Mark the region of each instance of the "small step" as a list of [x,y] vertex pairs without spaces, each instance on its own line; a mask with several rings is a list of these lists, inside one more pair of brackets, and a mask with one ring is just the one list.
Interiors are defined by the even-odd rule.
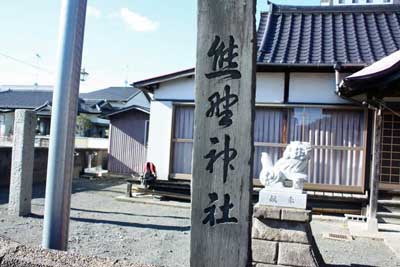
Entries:
[[377,215],[378,221],[384,223],[396,224],[400,224],[400,213],[384,212],[378,212]]
[[378,200],[378,204],[382,205],[393,206],[400,206],[400,200],[395,200],[391,199],[393,200]]
[[400,213],[400,202],[399,200],[395,200],[391,199],[389,200],[378,200],[378,212],[399,213]]

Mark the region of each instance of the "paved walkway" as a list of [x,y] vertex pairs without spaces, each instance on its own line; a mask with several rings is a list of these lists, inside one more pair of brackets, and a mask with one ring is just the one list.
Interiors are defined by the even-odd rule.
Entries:
[[362,238],[369,238],[379,240],[383,240],[388,247],[393,251],[400,260],[400,225],[388,224],[378,224],[379,231],[375,233],[368,232],[366,223],[358,222],[348,222],[348,227],[351,235]]

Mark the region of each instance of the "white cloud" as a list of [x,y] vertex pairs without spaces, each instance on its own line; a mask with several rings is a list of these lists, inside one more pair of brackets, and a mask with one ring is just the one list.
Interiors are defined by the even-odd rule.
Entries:
[[127,8],[121,8],[120,11],[120,15],[122,19],[132,30],[140,32],[149,32],[157,30],[159,26],[159,23],[139,14],[132,11]]
[[101,11],[95,7],[88,5],[87,8],[87,15],[90,16],[97,18],[100,18],[102,15]]

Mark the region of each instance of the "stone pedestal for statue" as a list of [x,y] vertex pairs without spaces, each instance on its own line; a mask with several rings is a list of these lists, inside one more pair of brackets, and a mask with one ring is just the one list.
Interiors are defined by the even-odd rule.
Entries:
[[258,203],[254,208],[253,216],[252,237],[252,258],[254,267],[279,266],[296,266],[303,267],[324,266],[324,262],[313,237],[310,226],[311,216],[310,211],[287,208],[281,208],[262,205]]
[[257,267],[276,266],[324,266],[323,260],[315,243],[310,227],[311,215],[310,211],[306,211],[307,195],[303,190],[304,184],[307,180],[307,164],[310,157],[311,146],[309,143],[295,142],[291,142],[285,150],[282,158],[273,165],[271,160],[267,153],[262,153],[261,161],[263,168],[260,174],[260,181],[266,187],[259,192],[259,203],[254,207],[252,234],[252,252],[253,266]]

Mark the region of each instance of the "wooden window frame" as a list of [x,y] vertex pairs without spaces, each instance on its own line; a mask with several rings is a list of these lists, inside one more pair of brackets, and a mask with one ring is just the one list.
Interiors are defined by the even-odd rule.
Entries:
[[[383,123],[381,139],[381,158],[380,165],[379,188],[382,190],[400,190],[400,182],[392,182],[392,176],[400,177],[400,167],[396,167],[391,163],[395,162],[400,161],[400,159],[394,159],[392,154],[399,154],[400,152],[393,151],[393,146],[400,146],[400,144],[393,144],[393,138],[400,138],[399,136],[394,136],[394,131],[398,131],[400,135],[400,129],[394,129],[394,124],[400,124],[400,120],[394,120],[392,117],[391,120],[385,120],[385,115],[396,116],[396,115],[389,111],[383,111]],[[390,170],[390,174],[383,173],[383,169],[399,169],[399,175],[393,175]],[[391,151],[387,151],[383,150],[383,146],[388,146],[389,144],[391,148]],[[391,158],[384,158],[382,153],[389,153]],[[381,176],[389,176],[389,181],[383,181]],[[384,142],[384,138],[390,138],[391,140],[390,144]],[[382,161],[390,161],[389,166],[384,166]],[[391,131],[391,136],[385,136],[385,131]],[[390,122],[392,128],[384,128]]]
[[[345,110],[353,110],[363,111],[364,120],[363,139],[363,146],[359,147],[351,148],[343,146],[312,146],[312,148],[321,149],[326,149],[333,150],[331,149],[346,151],[363,151],[362,161],[361,186],[332,185],[324,184],[315,184],[305,183],[305,189],[307,190],[336,192],[357,193],[365,193],[365,187],[367,159],[367,141],[368,119],[368,110],[365,108],[343,105],[296,104],[264,104],[260,103],[255,105],[255,108],[283,108],[287,109],[292,108],[310,108],[333,109],[344,111]],[[191,174],[183,173],[173,173],[174,143],[184,143],[193,142],[193,139],[184,139],[174,138],[175,134],[175,115],[176,107],[181,106],[194,106],[194,103],[186,103],[176,102],[173,103],[172,122],[172,130],[170,146],[170,153],[169,176],[170,179],[183,180],[191,180],[192,176]],[[285,143],[274,143],[254,142],[254,146],[285,147],[289,144]],[[285,130],[288,126],[286,122],[283,130],[283,134],[286,134],[286,138],[282,139],[288,141],[288,129]],[[257,178],[253,178],[253,183],[255,187],[260,187],[262,186]],[[288,118],[286,114],[286,121]]]
[[172,105],[172,123],[171,128],[172,126],[170,145],[170,151],[169,172],[169,178],[173,179],[190,180],[191,178],[191,174],[181,173],[174,173],[173,170],[173,166],[174,162],[173,162],[175,150],[175,143],[193,143],[193,139],[188,139],[174,138],[175,136],[175,119],[176,111],[177,107],[195,107],[195,103],[193,102],[184,102],[186,103],[178,102],[173,102]]

